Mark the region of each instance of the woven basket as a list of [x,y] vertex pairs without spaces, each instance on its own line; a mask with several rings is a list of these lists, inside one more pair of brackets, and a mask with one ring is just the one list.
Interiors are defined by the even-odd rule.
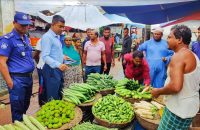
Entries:
[[[70,121],[70,122],[65,124],[61,127],[57,129],[47,129],[50,130],[64,130],[69,129],[73,127],[78,124],[80,123],[78,122],[81,122],[83,114],[82,113],[81,109],[79,107],[75,107],[75,115],[74,119]],[[36,113],[32,116],[36,117]]]
[[149,130],[157,130],[160,120],[160,119],[155,120],[147,119],[142,117],[137,114],[136,113],[136,118],[141,125],[142,126],[146,129]]
[[151,101],[151,99],[138,99],[132,98],[128,98],[121,96],[120,95],[116,93],[116,95],[131,103],[132,104],[136,103],[135,102],[139,103],[137,102],[144,101]]
[[116,89],[112,88],[114,89],[101,90],[99,91],[102,96],[105,96],[109,94],[114,94],[115,93],[114,90]]
[[95,117],[95,121],[98,122],[96,123],[102,126],[104,126],[110,128],[123,128],[129,125],[131,122],[134,118],[134,115],[132,119],[132,120],[128,121],[130,122],[118,123],[109,123],[108,121],[97,118],[99,117],[93,116]]
[[140,99],[128,98],[123,97],[123,99],[124,99],[129,102],[133,104],[136,102],[139,102],[143,99]]
[[163,105],[165,105],[164,101],[164,97],[162,95],[157,98],[153,98],[153,100]]

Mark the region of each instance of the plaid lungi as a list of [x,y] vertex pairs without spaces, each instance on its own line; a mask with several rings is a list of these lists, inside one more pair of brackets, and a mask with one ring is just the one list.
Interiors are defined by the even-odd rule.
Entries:
[[188,118],[184,119],[181,118],[169,111],[170,110],[165,107],[162,118],[161,119],[158,129],[159,130],[188,130],[190,125],[192,122],[192,118]]

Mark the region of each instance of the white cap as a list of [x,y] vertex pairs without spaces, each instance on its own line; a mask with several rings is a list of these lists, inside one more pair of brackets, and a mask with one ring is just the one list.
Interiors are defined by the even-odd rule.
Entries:
[[152,33],[157,32],[163,32],[164,30],[164,29],[160,27],[156,27],[151,30]]

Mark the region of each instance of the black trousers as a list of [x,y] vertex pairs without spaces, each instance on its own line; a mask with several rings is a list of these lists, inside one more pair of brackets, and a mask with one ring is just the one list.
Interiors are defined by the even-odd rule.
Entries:
[[47,101],[46,92],[46,90],[44,80],[43,78],[42,69],[37,68],[39,81],[39,88],[38,101],[40,106],[44,105]]
[[102,71],[104,70],[104,63],[101,63],[101,69],[100,74],[107,74],[108,75],[110,71],[111,65],[111,63],[107,63],[107,70],[106,71]]
[[124,76],[125,74],[126,64],[123,63],[124,61],[124,57],[122,55],[122,64],[123,70]]

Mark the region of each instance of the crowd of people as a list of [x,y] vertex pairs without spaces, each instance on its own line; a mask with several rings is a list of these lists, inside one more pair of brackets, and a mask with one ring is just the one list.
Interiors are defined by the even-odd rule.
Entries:
[[[46,32],[39,41],[32,59],[32,49],[28,37],[25,35],[31,22],[27,14],[17,12],[14,17],[14,29],[9,33],[1,37],[0,42],[0,71],[7,84],[10,96],[11,109],[12,113],[12,120],[22,120],[22,116],[28,109],[32,92],[33,81],[32,74],[34,67],[34,58],[37,64],[37,67],[39,79],[39,104],[42,105],[52,99],[62,99],[62,95],[61,92],[64,87],[68,87],[72,83],[80,83],[85,81],[90,73],[94,73],[109,74],[111,66],[115,67],[114,47],[113,40],[111,36],[111,31],[110,27],[104,27],[103,32],[103,36],[99,37],[98,31],[91,29],[86,30],[87,36],[82,43],[81,40],[76,34],[72,36],[62,34],[65,26],[65,22],[64,18],[58,15],[54,15],[51,24],[46,27]],[[172,28],[167,40],[168,41],[162,39],[163,33],[163,29],[159,27],[152,29],[153,37],[149,40],[132,49],[133,35],[129,37],[129,29],[124,27],[124,34],[121,53],[117,59],[122,62],[124,76],[129,79],[134,79],[139,81],[139,83],[144,85],[146,90],[153,86],[151,92],[154,98],[160,95],[166,95],[166,105],[162,119],[158,129],[187,129],[190,125],[193,117],[195,116],[199,109],[199,100],[200,66],[199,62],[200,54],[200,28],[198,28],[198,38],[196,42],[192,43],[192,51],[188,48],[191,41],[191,31],[187,26],[179,25]]]

